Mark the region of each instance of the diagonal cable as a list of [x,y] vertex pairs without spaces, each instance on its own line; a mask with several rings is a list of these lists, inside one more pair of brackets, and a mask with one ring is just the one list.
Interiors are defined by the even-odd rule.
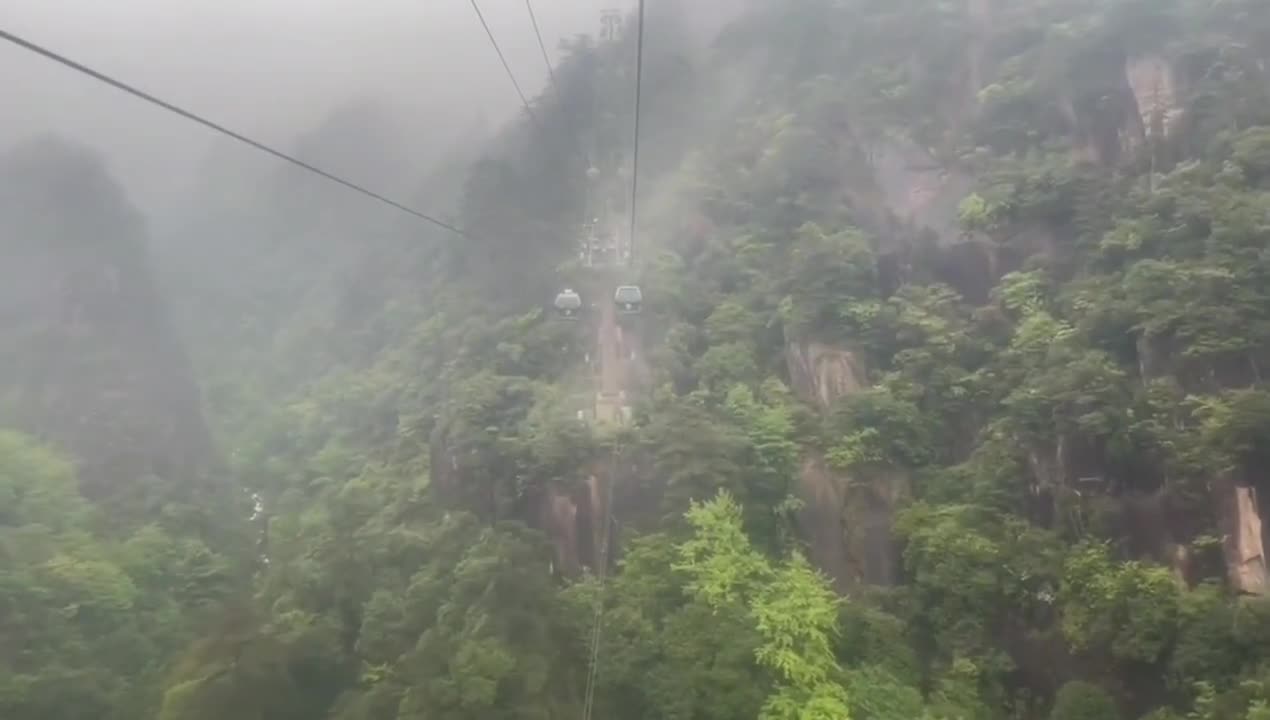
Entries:
[[635,92],[633,157],[629,249],[630,262],[635,260],[639,169],[640,137],[640,129],[645,26],[645,0],[639,0],[638,7],[636,86]]
[[598,664],[603,626],[603,619],[607,573],[609,561],[609,542],[612,531],[611,527],[618,463],[622,453],[622,448],[620,444],[614,448],[610,457],[610,472],[608,492],[604,505],[604,516],[601,523],[602,528],[600,558],[596,569],[599,588],[594,615],[587,680],[584,699],[583,720],[592,720],[598,671]]
[[17,36],[0,28],[0,40],[4,40],[97,80],[101,82],[236,140],[291,164],[318,175],[356,192],[461,236],[470,237],[465,231],[314,166],[172,104],[48,49]]
[[536,114],[530,105],[505,56],[497,42],[476,0],[470,0],[472,6],[499,58],[521,101],[528,114],[538,123]]
[[560,96],[560,89],[556,79],[555,71],[548,54],[533,7],[532,0],[526,0],[526,5],[542,56],[547,68],[550,81],[558,97]]

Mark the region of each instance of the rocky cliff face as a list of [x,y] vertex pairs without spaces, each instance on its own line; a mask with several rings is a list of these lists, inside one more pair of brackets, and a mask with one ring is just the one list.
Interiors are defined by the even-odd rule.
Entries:
[[89,151],[51,138],[27,144],[0,158],[0,257],[5,258],[0,267],[0,423],[40,436],[64,449],[77,461],[86,492],[108,494],[117,485],[151,476],[189,481],[213,468],[214,452],[201,411],[200,396],[187,359],[171,327],[149,268],[144,223],[99,159]]
[[1222,536],[1224,558],[1230,587],[1238,593],[1261,596],[1270,592],[1270,576],[1267,571],[1266,550],[1262,519],[1264,512],[1257,490],[1254,486],[1227,477],[1223,477],[1213,484],[1214,499],[1218,516],[1218,528]]
[[896,512],[908,488],[908,481],[903,472],[877,469],[850,476],[831,470],[819,454],[811,454],[804,459],[800,470],[798,494],[804,504],[798,515],[798,522],[807,543],[811,562],[832,580],[836,589],[844,594],[861,585],[892,586],[899,580],[900,550],[892,529]]
[[[804,504],[797,519],[809,547],[810,561],[832,579],[837,589],[844,593],[859,585],[892,585],[898,580],[899,550],[892,531],[895,513],[909,485],[903,472],[885,469],[873,469],[850,476],[828,467],[822,455],[812,452],[803,457],[796,491]],[[812,341],[789,340],[786,350],[786,364],[795,392],[805,401],[826,412],[837,400],[868,388],[867,374],[860,356],[850,350]]]
[[[1106,167],[1149,160],[1153,168],[1166,161],[1167,143],[1184,124],[1182,77],[1170,58],[1160,52],[1131,52],[1110,48],[1075,58],[1072,73],[1052,86],[1050,99],[1059,110],[1075,161]],[[942,245],[935,253],[935,280],[950,284],[972,303],[988,302],[987,292],[1004,273],[1021,268],[1030,256],[1060,257],[1072,231],[1060,224],[1031,224],[1007,228],[994,241],[959,238],[955,204],[977,184],[968,169],[944,162],[909,142],[892,140],[871,152],[873,178],[886,213],[901,223],[934,232]],[[1073,447],[1056,437],[1056,446],[1034,453],[1030,461],[1038,521],[1054,521],[1061,505],[1095,495],[1111,506],[1120,526],[1116,528],[1132,553],[1171,566],[1183,581],[1192,574],[1195,559],[1188,543],[1192,524],[1175,515],[1162,491],[1127,493],[1087,483],[1102,478],[1105,458],[1095,449]],[[1212,501],[1221,529],[1230,585],[1240,592],[1259,595],[1267,593],[1266,545],[1262,530],[1263,506],[1252,483],[1226,481],[1214,483]],[[836,578],[860,573],[850,568],[851,548],[830,549],[826,538],[841,531],[848,544],[859,541],[850,528],[810,505],[847,504],[841,483],[868,490],[875,499],[873,515],[886,514],[888,503],[880,498],[898,487],[884,483],[837,480],[821,464],[809,459],[803,470],[804,497],[810,508],[803,514],[813,551],[822,567]],[[788,345],[786,357],[791,379],[803,400],[825,409],[834,397],[853,392],[863,385],[851,352],[806,341]],[[977,94],[997,72],[989,51],[995,34],[1014,21],[1007,6],[988,0],[966,0],[965,10],[971,31],[964,67],[949,69],[966,77],[949,88],[961,97],[943,99],[944,106],[974,113]],[[1139,342],[1142,377],[1164,374],[1179,348],[1147,347]],[[904,259],[883,255],[895,267],[889,289],[902,285]],[[950,134],[960,130],[961,119],[949,117]]]
[[[552,485],[526,496],[513,508],[500,508],[516,514],[517,518],[547,536],[553,550],[553,567],[557,573],[570,577],[577,576],[584,568],[595,569],[604,546],[603,514],[608,502],[606,494],[612,486],[610,474],[625,475],[616,463],[599,463],[589,469],[580,487],[568,488]],[[451,446],[446,428],[442,424],[434,430],[430,442],[430,481],[438,499],[447,505],[474,512],[488,520],[502,519],[498,502],[472,489],[482,484],[477,477],[478,472],[467,460],[474,457]],[[617,549],[611,542],[616,533],[610,526],[610,564]]]
[[1124,70],[1128,85],[1132,93],[1140,115],[1145,139],[1152,140],[1168,137],[1177,127],[1182,118],[1182,111],[1180,107],[1178,81],[1172,66],[1165,58],[1157,54],[1146,54],[1127,58]]
[[[963,238],[957,219],[957,204],[977,183],[964,168],[948,165],[910,141],[891,139],[869,151],[873,189],[869,211],[883,213],[899,224],[933,233],[939,242],[934,252],[934,280],[950,284],[971,302],[988,302],[988,292],[1004,273],[1020,268],[1030,256],[1057,257],[1067,238],[1068,228],[1036,224],[1010,228],[1002,242]],[[1159,54],[1083,58],[1085,64],[1110,70],[1055,95],[1053,101],[1061,108],[1077,161],[1114,166],[1152,150],[1179,125],[1178,80],[1169,62]],[[896,560],[888,525],[905,486],[903,477],[846,478],[826,468],[822,458],[807,457],[802,468],[800,492],[806,505],[801,518],[814,561],[844,588],[856,582],[892,582]],[[825,411],[836,399],[867,387],[867,374],[856,353],[808,339],[789,340],[785,360],[792,386],[803,400]],[[1109,497],[1124,525],[1125,537],[1136,553],[1171,565],[1183,579],[1192,565],[1182,529],[1175,528],[1158,492],[1140,497]],[[1232,488],[1217,509],[1229,527],[1227,549],[1232,581],[1246,592],[1260,592],[1265,583],[1258,503],[1248,499],[1249,488]],[[1032,458],[1039,521],[1054,517],[1059,505],[1072,499],[1061,496],[1084,479],[1101,477],[1100,453],[1084,448],[1070,448],[1060,438],[1057,445]],[[988,52],[1000,8],[988,0],[967,0],[966,12],[974,32],[964,66],[956,71],[967,76],[945,104],[973,114],[977,94],[994,72]],[[906,261],[897,252],[883,254],[882,274],[891,290],[906,281]]]
[[867,386],[867,377],[862,360],[850,350],[834,347],[815,341],[787,340],[786,364],[793,388],[800,397],[824,410],[828,409],[836,399],[859,391]]

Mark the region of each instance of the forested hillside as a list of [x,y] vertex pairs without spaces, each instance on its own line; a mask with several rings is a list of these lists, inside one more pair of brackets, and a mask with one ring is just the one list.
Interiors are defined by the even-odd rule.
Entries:
[[[313,179],[263,168],[247,188],[230,163],[207,172],[201,209],[148,233],[104,168],[74,146],[43,140],[0,159],[0,237],[0,717],[18,720],[422,720],[604,718],[615,720],[1137,720],[1263,720],[1270,716],[1270,584],[1264,523],[1270,504],[1270,56],[1270,4],[1257,0],[755,0],[720,19],[651,6],[647,15],[635,267],[610,276],[580,268],[576,244],[601,192],[619,225],[629,211],[635,27],[573,39],[532,117],[410,157],[406,135],[373,107],[350,106],[295,144],[303,158],[384,180],[466,230],[467,238],[386,213]],[[640,283],[645,314],[621,326],[630,420],[617,427],[591,421],[593,325],[551,320],[550,299],[566,285],[606,303],[616,282]]]

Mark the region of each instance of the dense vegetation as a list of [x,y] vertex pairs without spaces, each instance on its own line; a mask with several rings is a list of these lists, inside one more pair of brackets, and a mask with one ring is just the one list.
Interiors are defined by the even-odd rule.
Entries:
[[[0,443],[0,717],[42,719],[542,720],[583,715],[596,617],[602,618],[593,715],[620,720],[1129,719],[1261,720],[1270,715],[1270,609],[1263,548],[1241,545],[1249,514],[1265,516],[1270,425],[1270,111],[1270,5],[1256,0],[792,0],[757,4],[704,47],[669,14],[650,15],[640,280],[650,300],[641,334],[650,367],[630,426],[610,433],[577,420],[585,330],[547,320],[539,308],[559,285],[582,277],[568,261],[587,202],[586,168],[621,178],[632,38],[574,41],[538,111],[473,153],[450,156],[418,183],[420,196],[450,200],[468,241],[392,219],[289,175],[229,208],[176,230],[157,266],[172,277],[206,277],[169,287],[227,468],[216,493],[183,469],[117,473],[105,495],[84,483],[60,434],[7,403]],[[594,479],[616,486],[612,522],[592,504]],[[86,374],[109,385],[117,364],[85,355]],[[800,366],[811,355],[832,360],[831,378]],[[563,505],[578,514],[566,527],[545,510]],[[394,155],[384,150],[365,166],[379,173]],[[579,136],[611,153],[576,153]]]

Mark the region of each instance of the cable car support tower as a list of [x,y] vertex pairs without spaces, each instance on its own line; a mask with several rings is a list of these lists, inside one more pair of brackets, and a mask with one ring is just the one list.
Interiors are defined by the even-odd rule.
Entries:
[[[642,311],[642,291],[637,284],[617,284],[620,277],[630,278],[633,273],[637,235],[640,120],[644,39],[645,0],[638,0],[636,80],[634,112],[634,138],[632,154],[629,227],[624,234],[614,221],[612,213],[592,214],[591,201],[595,200],[599,173],[588,170],[588,203],[590,223],[584,237],[587,244],[586,257],[593,262],[594,242],[600,229],[597,220],[604,219],[609,241],[602,258],[612,262],[599,273],[601,287],[613,288],[612,302],[602,301],[597,337],[601,365],[596,400],[596,418],[598,422],[620,426],[629,422],[630,409],[626,395],[631,380],[627,360],[634,360],[633,350],[629,357],[619,313],[630,321]],[[606,584],[612,535],[613,505],[622,450],[619,446],[614,448],[603,506],[599,561],[596,567],[600,588],[595,608],[582,720],[592,720],[603,629]],[[616,12],[606,10],[602,16],[603,36],[608,43],[616,42],[619,18]],[[606,200],[613,195],[602,193]]]

